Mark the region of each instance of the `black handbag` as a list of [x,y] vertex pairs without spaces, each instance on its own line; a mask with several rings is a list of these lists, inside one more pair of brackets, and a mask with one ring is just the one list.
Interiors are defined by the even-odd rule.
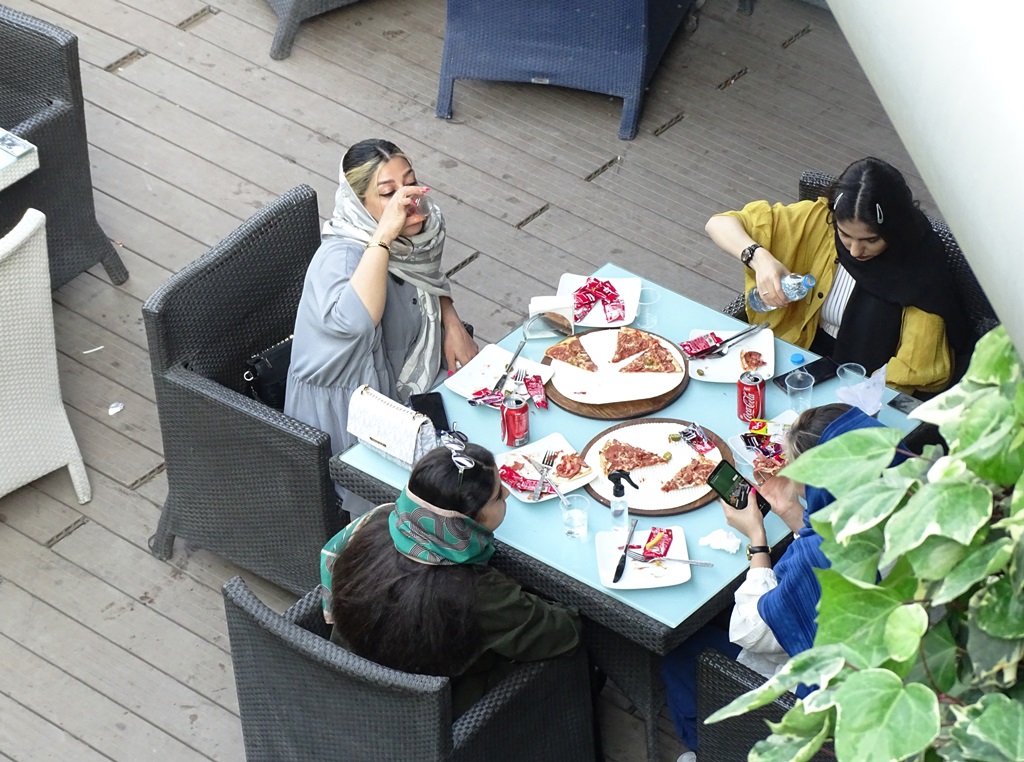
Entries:
[[247,395],[275,409],[283,410],[284,406],[288,371],[291,359],[292,335],[246,361],[246,370],[243,375],[246,385],[245,391]]

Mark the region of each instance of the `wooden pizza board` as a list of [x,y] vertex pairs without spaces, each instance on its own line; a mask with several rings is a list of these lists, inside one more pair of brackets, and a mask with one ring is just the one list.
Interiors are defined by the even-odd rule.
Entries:
[[[664,393],[650,398],[600,404],[582,403],[559,392],[551,379],[545,385],[545,393],[548,398],[564,410],[583,417],[606,420],[619,420],[643,417],[659,411],[670,405],[678,399],[686,388],[690,379],[688,360],[685,352],[680,352],[683,362],[683,377],[677,386]],[[655,333],[647,331],[645,332],[675,347],[674,343]],[[551,357],[544,356],[541,362],[545,365],[551,365]],[[578,337],[592,331],[584,331],[576,334]],[[603,328],[592,330],[609,330]]]
[[[693,501],[672,507],[648,510],[629,507],[630,514],[644,516],[660,516],[675,515],[688,512],[705,505],[717,499],[716,493],[710,489],[707,493]],[[723,459],[735,467],[735,461],[731,449],[721,437],[706,427],[702,425],[704,431],[712,442],[718,447]],[[585,458],[594,444],[611,432],[623,428],[636,425],[635,421],[627,421],[606,429],[598,434],[580,451],[580,455]],[[677,424],[682,428],[693,422],[679,419],[665,418],[648,418],[643,423],[670,423]],[[606,506],[610,506],[610,501],[594,489],[591,482],[583,487],[594,500]],[[604,474],[599,472],[597,479],[606,478]]]

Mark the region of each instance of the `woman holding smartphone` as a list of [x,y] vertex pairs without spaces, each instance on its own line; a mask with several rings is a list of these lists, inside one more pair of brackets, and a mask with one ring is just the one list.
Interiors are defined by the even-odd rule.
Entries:
[[[737,590],[728,633],[709,624],[664,658],[661,673],[667,689],[667,700],[677,731],[690,751],[680,757],[678,762],[693,762],[697,744],[696,683],[696,657],[705,649],[714,648],[769,678],[792,656],[812,647],[817,627],[816,608],[822,592],[814,570],[828,568],[831,564],[820,548],[822,539],[811,527],[810,516],[835,500],[827,490],[801,485],[783,476],[773,476],[747,494],[746,505],[738,509],[720,499],[727,523],[748,538],[747,555],[751,565],[745,580]],[[809,409],[796,418],[786,436],[784,449],[788,463],[807,450],[855,429],[883,426],[859,409],[839,402]],[[758,495],[766,499],[794,534],[794,539],[773,567],[762,514],[758,505]],[[898,455],[891,465],[897,465],[906,456]],[[806,509],[799,503],[802,496],[806,502]]]

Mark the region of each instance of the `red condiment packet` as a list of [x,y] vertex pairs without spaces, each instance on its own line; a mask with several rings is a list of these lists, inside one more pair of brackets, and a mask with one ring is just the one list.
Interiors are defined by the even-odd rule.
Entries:
[[644,545],[643,554],[646,558],[665,558],[672,542],[672,530],[652,527],[647,541]]
[[582,287],[573,293],[574,303],[574,322],[580,322],[589,313],[597,301],[597,297],[592,293],[584,289],[587,287]]
[[495,408],[499,408],[505,396],[502,392],[495,392],[486,387],[473,392],[473,399],[478,400],[484,404]]
[[716,448],[715,443],[711,441],[699,424],[690,424],[679,431],[683,440],[692,448],[700,454],[705,454]]
[[718,346],[724,341],[713,332],[708,333],[680,343],[681,347],[688,356],[691,357],[699,352]]
[[610,323],[616,321],[623,320],[625,316],[625,306],[621,297],[614,300],[605,300],[603,306],[606,320]]
[[524,383],[529,394],[538,409],[547,409],[548,407],[544,386],[539,375],[533,375],[524,377]]
[[[499,476],[502,481],[510,487],[521,492],[532,493],[537,486],[538,480],[525,477],[509,465],[502,465],[499,469]],[[554,494],[554,490],[550,483],[545,482],[542,494]]]
[[610,322],[623,319],[625,314],[625,307],[620,295],[610,281],[589,277],[584,284],[574,292],[574,319],[577,323],[587,316],[598,301],[602,301],[606,320]]

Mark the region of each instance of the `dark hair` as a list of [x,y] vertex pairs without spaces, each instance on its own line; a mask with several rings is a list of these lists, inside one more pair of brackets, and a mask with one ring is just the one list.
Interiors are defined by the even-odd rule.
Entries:
[[785,449],[787,461],[791,462],[804,452],[818,444],[820,438],[828,426],[852,408],[849,404],[841,403],[830,403],[803,411],[792,424],[785,437]]
[[[888,243],[903,246],[915,245],[931,229],[926,217],[920,210],[903,175],[887,162],[868,156],[849,165],[828,191],[828,198],[833,224],[855,219],[867,225],[870,230]],[[882,213],[879,221],[879,208]]]
[[[468,565],[431,566],[418,563],[397,552],[390,534],[388,512],[380,511],[354,533],[336,561],[332,579],[334,625],[354,652],[385,666],[412,673],[453,676],[461,673],[475,654],[482,637],[474,612],[480,567]],[[407,489],[432,505],[474,517],[494,496],[498,485],[494,455],[487,449],[469,442],[462,453],[474,460],[475,466],[464,470],[461,482],[449,449],[441,446],[428,452],[414,466]]]
[[378,169],[393,158],[400,157],[408,159],[405,155],[394,143],[381,139],[368,139],[352,145],[345,154],[342,160],[342,171],[347,181],[355,194],[361,201],[365,201],[371,179]]

